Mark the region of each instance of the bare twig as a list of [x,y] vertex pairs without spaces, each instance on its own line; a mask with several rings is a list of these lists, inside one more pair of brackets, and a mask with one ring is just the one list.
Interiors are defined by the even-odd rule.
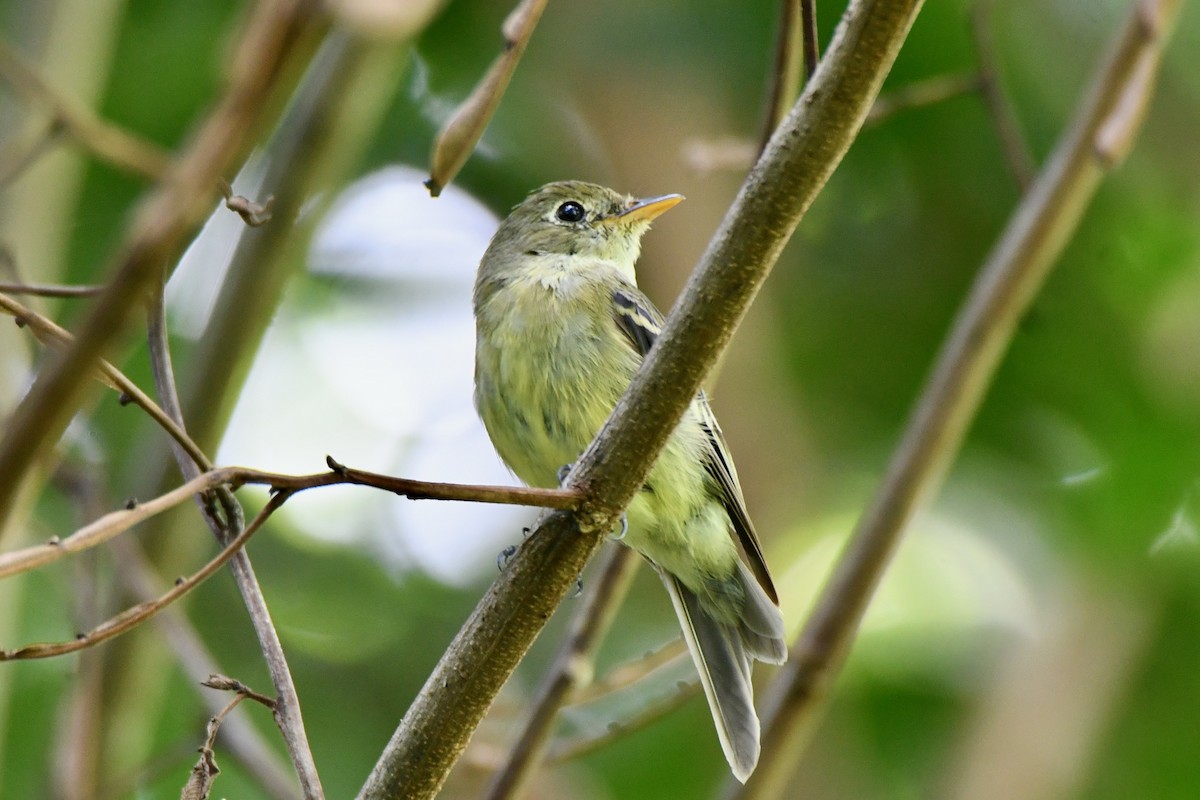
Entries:
[[502,26],[504,49],[466,100],[462,103],[443,127],[435,143],[431,161],[430,178],[424,183],[432,196],[437,197],[459,172],[470,156],[495,112],[520,59],[547,4],[547,0],[521,0],[520,4],[509,14]]
[[627,719],[611,722],[603,731],[587,733],[554,741],[546,753],[547,763],[559,763],[577,758],[602,748],[615,741],[647,726],[669,714],[700,693],[701,686],[698,678],[686,681],[680,681],[673,692],[660,700],[648,703]]
[[128,631],[189,592],[212,575],[241,549],[253,534],[257,532],[266,519],[291,496],[292,492],[286,490],[274,494],[253,521],[235,538],[199,570],[190,576],[178,579],[173,588],[156,599],[138,604],[103,622],[88,632],[78,634],[72,641],[32,644],[10,650],[0,650],[0,661],[46,658],[73,652],[93,646]]
[[51,130],[60,130],[102,160],[117,167],[152,180],[158,180],[167,172],[170,155],[159,146],[99,118],[83,106],[61,95],[7,43],[0,39],[0,76],[5,80],[32,105],[43,107],[51,117]]
[[[928,78],[882,94],[875,100],[863,128],[879,125],[902,112],[938,103],[979,89],[980,79],[977,73],[953,73]],[[717,139],[695,138],[686,140],[681,147],[680,157],[688,168],[700,174],[744,170],[753,163],[757,152],[755,144],[751,139],[731,136]]]
[[782,121],[805,82],[815,73],[819,59],[819,45],[816,28],[815,0],[780,0],[775,52],[766,112],[756,154],[760,154],[774,131]]
[[181,794],[181,800],[206,800],[210,795],[213,782],[220,771],[216,763],[214,749],[218,732],[226,716],[245,699],[251,699],[273,710],[275,709],[275,701],[254,691],[239,681],[219,675],[213,675],[202,684],[218,690],[237,692],[235,696],[216,714],[208,721],[206,740],[199,750],[202,755],[190,773],[189,779]]
[[1000,83],[997,58],[993,44],[993,33],[990,26],[991,0],[977,0],[970,16],[972,33],[980,68],[979,79],[979,89],[993,121],[1007,164],[1023,193],[1029,191],[1037,170],[1037,165],[1028,144],[1023,135],[1014,109]]
[[12,295],[29,295],[45,297],[66,298],[78,298],[95,296],[103,291],[104,286],[74,285],[32,284],[5,282],[0,282],[0,292]]
[[587,498],[579,512],[549,514],[473,612],[409,708],[359,795],[362,800],[381,800],[395,797],[426,798],[434,796],[499,690],[644,480],[649,468],[726,344],[804,212],[808,209],[856,135],[920,5],[920,0],[857,0],[850,4],[822,65],[754,167],[642,367],[606,425],[571,473],[570,488],[586,489]]
[[613,546],[598,580],[591,584],[585,601],[577,611],[561,648],[538,690],[528,718],[503,767],[497,772],[485,796],[489,800],[518,797],[543,756],[553,723],[561,706],[569,700],[577,689],[590,683],[594,672],[595,653],[608,630],[627,593],[631,581],[640,562],[633,551],[623,546]]
[[13,502],[27,478],[28,469],[63,430],[81,402],[92,367],[110,343],[119,336],[133,308],[138,305],[155,275],[172,259],[208,210],[208,189],[248,145],[250,133],[270,103],[266,102],[294,49],[315,18],[315,0],[282,0],[255,5],[232,62],[230,84],[183,154],[169,169],[137,212],[105,291],[94,301],[74,343],[63,354],[48,361],[10,418],[0,445],[0,473],[7,477],[0,484],[0,531],[4,530]]
[[879,125],[901,112],[935,104],[961,95],[980,90],[981,78],[977,73],[951,73],[918,81],[881,95],[873,106],[864,127]]
[[818,38],[816,16],[816,0],[801,0],[801,9],[802,31],[804,55],[805,79],[811,79],[817,68],[820,56],[820,50]]
[[[200,449],[174,420],[135,384],[107,360],[100,359],[97,366],[101,380],[115,390],[121,393],[122,401],[135,404],[144,410],[172,439],[175,444],[204,469],[210,469],[212,465]],[[29,328],[44,345],[59,349],[72,345],[74,339],[70,333],[39,313],[0,293],[0,310],[10,314],[21,324]]]
[[4,148],[0,153],[0,188],[5,187],[19,176],[61,140],[62,128],[56,119],[38,128],[33,128],[15,140],[6,142]]
[[297,492],[329,485],[350,484],[374,487],[411,499],[439,499],[523,505],[561,509],[576,508],[583,496],[576,490],[552,490],[515,487],[481,486],[415,481],[356,470],[338,465],[333,471],[306,475],[287,475],[237,467],[219,468],[204,472],[182,485],[154,499],[141,503],[131,501],[127,508],[112,512],[61,539],[56,537],[47,543],[0,554],[0,578],[39,567],[106,542],[146,520],[184,502],[190,497],[224,486],[235,488],[248,484],[267,485],[278,491]]
[[[280,639],[274,626],[260,585],[257,581],[248,554],[243,551],[233,557],[229,566],[250,617],[279,699],[271,704],[274,718],[285,741],[305,797],[316,800],[324,795],[303,723],[298,696]],[[170,353],[163,292],[165,285],[161,279],[151,294],[147,311],[148,349],[157,392],[164,409],[182,430],[184,426]],[[216,487],[215,499],[224,511],[221,515],[210,512],[209,502],[214,498],[196,497],[202,515],[220,545],[237,536],[244,517],[242,508],[228,487]],[[193,479],[210,466],[205,462],[196,462],[182,447],[174,446],[175,460],[184,478]]]
[[[757,771],[742,788],[729,783],[727,797],[764,799],[780,795],[796,758],[817,718],[874,590],[915,510],[933,495],[956,452],[1018,324],[1077,225],[1103,175],[1124,156],[1141,115],[1125,113],[1129,107],[1142,108],[1154,85],[1154,69],[1180,4],[1179,0],[1137,1],[1063,137],[985,263],[948,336],[876,496],[861,519],[776,683],[766,701],[764,747]],[[1104,153],[1099,149],[1101,134],[1118,122],[1123,128],[1122,149]]]
[[[298,786],[291,770],[255,726],[243,715],[234,715],[223,722],[223,746],[260,785],[265,794],[275,800],[290,800],[298,795]],[[174,608],[167,608],[153,619],[185,674],[198,686],[209,676],[219,672],[219,666],[186,616]],[[163,592],[160,582],[142,552],[133,542],[118,538],[111,542],[118,577],[135,598],[150,600]],[[220,710],[216,696],[203,691],[203,699],[214,714]]]
[[578,705],[593,702],[603,697],[627,688],[640,681],[651,673],[670,664],[690,663],[690,658],[684,640],[679,637],[644,656],[619,665],[611,670],[601,679],[579,688],[571,697],[569,705]]
[[802,6],[805,0],[780,0],[776,36],[774,57],[771,70],[766,110],[754,156],[761,155],[763,149],[793,104],[805,77],[812,74],[805,67],[806,45]]

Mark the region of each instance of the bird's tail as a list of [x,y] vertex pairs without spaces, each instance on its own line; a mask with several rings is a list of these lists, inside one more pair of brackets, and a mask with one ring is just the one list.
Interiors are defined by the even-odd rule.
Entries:
[[787,654],[781,613],[745,568],[740,565],[739,578],[745,587],[746,594],[743,612],[736,624],[722,623],[706,612],[699,598],[670,573],[659,570],[680,621],[684,637],[697,668],[703,689],[711,711],[722,748],[734,775],[740,782],[745,782],[756,767],[760,750],[760,727],[753,703],[751,668],[753,659],[782,664]]

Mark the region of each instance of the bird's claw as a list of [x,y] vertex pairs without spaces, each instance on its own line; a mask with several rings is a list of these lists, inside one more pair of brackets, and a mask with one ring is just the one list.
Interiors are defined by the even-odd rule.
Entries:
[[506,547],[498,554],[496,562],[498,571],[504,572],[518,548],[514,544]]
[[582,594],[583,590],[583,583],[582,578],[577,578],[575,590],[570,596],[570,599],[576,599]]
[[573,467],[573,463],[567,463],[559,468],[556,474],[560,488],[564,485]]
[[628,523],[627,514],[623,512],[620,518],[620,532],[609,537],[615,541],[622,541],[628,532]]

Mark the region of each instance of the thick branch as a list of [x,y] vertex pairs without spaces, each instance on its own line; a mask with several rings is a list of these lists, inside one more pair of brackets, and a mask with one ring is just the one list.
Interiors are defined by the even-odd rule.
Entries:
[[590,683],[594,672],[595,653],[611,625],[626,595],[639,561],[628,547],[614,547],[600,575],[590,589],[585,603],[577,611],[562,647],[538,690],[532,709],[507,761],[494,777],[485,797],[489,800],[502,800],[520,796],[544,756],[548,739],[560,708],[573,697],[577,689]]
[[823,706],[822,702],[841,665],[867,605],[908,521],[918,507],[934,494],[949,463],[956,454],[1018,324],[1074,230],[1103,175],[1124,158],[1151,93],[1163,42],[1180,4],[1179,0],[1138,1],[1062,139],[988,258],[948,336],[879,491],[859,523],[767,701],[764,746],[758,769],[744,787],[730,785],[726,797],[767,798],[780,796],[796,758]]
[[606,427],[572,472],[571,486],[587,490],[590,497],[578,515],[551,514],[479,604],[426,683],[387,746],[360,795],[364,800],[401,797],[426,798],[435,795],[498,691],[645,478],[651,464],[728,341],[796,225],[850,145],[866,115],[918,9],[920,1],[861,0],[850,5],[830,49],[799,101],[768,143],[639,373]]

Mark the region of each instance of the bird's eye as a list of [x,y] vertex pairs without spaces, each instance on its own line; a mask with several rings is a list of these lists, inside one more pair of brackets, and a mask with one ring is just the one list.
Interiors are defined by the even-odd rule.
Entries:
[[574,223],[583,220],[586,212],[580,203],[573,201],[568,201],[559,206],[556,212],[557,218],[563,222]]

